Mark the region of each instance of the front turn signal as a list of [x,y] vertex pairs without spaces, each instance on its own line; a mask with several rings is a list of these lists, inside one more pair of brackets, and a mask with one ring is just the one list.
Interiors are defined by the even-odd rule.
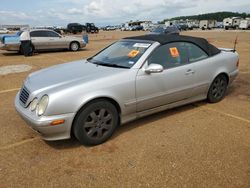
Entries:
[[50,125],[54,126],[55,125],[63,124],[65,121],[66,120],[62,119],[60,120],[55,120],[50,123]]

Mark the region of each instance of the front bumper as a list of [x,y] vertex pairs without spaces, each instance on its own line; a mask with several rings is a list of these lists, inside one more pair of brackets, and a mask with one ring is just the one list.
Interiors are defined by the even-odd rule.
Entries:
[[[19,99],[19,92],[16,96],[15,101],[15,106],[16,110],[29,126],[30,127],[34,130],[39,133],[44,140],[56,140],[69,139],[71,136],[71,128],[75,113],[70,113],[58,115],[50,116],[44,116],[38,117],[35,113],[30,111],[29,108],[25,108],[20,104]],[[64,118],[65,122],[62,124],[53,126],[49,124],[55,120],[59,120]]]
[[82,42],[80,44],[80,48],[82,48],[86,47],[86,43]]

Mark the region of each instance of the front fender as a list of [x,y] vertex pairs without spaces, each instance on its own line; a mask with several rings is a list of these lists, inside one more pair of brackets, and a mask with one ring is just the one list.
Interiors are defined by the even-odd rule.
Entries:
[[[115,101],[119,105],[121,110],[121,114],[125,115],[135,111],[136,107],[135,100],[136,102],[135,91],[135,77],[137,70],[132,70],[128,73],[121,73],[120,72],[119,79],[112,78],[106,78],[96,80],[96,81],[79,84],[73,86],[67,85],[69,86],[62,86],[58,88],[53,88],[46,93],[49,95],[49,104],[46,110],[45,115],[55,115],[67,113],[76,113],[80,109],[87,103],[92,100],[98,98],[109,98]],[[127,78],[125,79],[121,79],[126,77],[122,74],[125,74]]]

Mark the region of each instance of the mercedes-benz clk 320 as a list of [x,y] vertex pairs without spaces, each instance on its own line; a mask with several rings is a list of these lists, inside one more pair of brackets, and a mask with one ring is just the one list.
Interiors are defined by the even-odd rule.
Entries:
[[205,39],[187,36],[175,35],[146,35],[121,39],[90,58],[50,67],[30,74],[24,82],[15,99],[15,105],[16,109],[24,120],[46,140],[54,140],[67,139],[74,136],[84,145],[95,145],[103,143],[110,138],[119,125],[150,114],[197,101],[206,100],[211,103],[219,102],[223,99],[229,86],[238,74],[239,57],[235,50],[225,49],[219,49],[208,43]]

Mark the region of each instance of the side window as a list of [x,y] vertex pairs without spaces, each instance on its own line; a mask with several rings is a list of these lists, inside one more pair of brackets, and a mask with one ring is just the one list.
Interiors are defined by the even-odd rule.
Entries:
[[165,69],[179,66],[183,65],[188,64],[188,55],[185,44],[184,42],[173,42],[175,43],[171,43],[164,45],[163,45],[154,50],[154,51],[148,59],[148,64],[161,64]]
[[56,33],[51,31],[46,31],[47,36],[50,37],[58,37],[60,36]]
[[193,62],[201,60],[207,58],[208,56],[201,48],[191,43],[186,43],[186,45],[189,57],[189,62]]
[[47,37],[45,32],[41,31],[32,31],[30,34],[31,37]]

